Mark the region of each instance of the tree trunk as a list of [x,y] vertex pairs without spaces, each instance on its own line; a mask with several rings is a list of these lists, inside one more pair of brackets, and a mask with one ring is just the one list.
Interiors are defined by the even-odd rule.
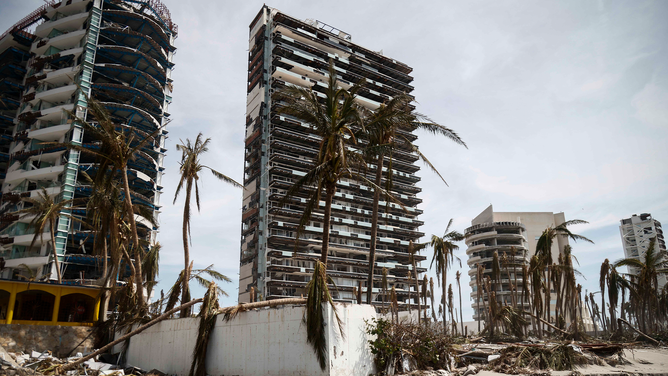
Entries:
[[461,334],[464,335],[463,313],[462,312],[462,303],[461,286],[460,281],[458,278],[457,280],[459,295],[459,302],[460,308],[459,310],[460,320]]
[[447,310],[446,306],[447,304],[446,285],[447,281],[446,276],[445,260],[443,260],[442,264],[441,262],[442,268],[441,274],[442,276],[442,281],[441,285],[442,287],[443,317],[443,324],[444,334],[447,335],[447,326],[446,322],[447,314]]
[[104,291],[101,300],[100,314],[99,317],[101,317],[103,322],[107,320],[107,314],[110,294],[108,289],[110,288],[111,284],[111,276],[109,272],[108,263],[108,252],[106,236],[103,239],[103,258],[104,256],[103,265],[103,269]]
[[[373,286],[373,282],[375,265],[375,259],[377,239],[379,209],[380,191],[376,188],[374,191],[372,213],[371,234],[369,258],[369,272],[367,284],[369,286]],[[375,181],[376,186],[380,187],[382,179],[382,169],[384,162],[384,155],[382,152],[378,157]],[[371,294],[367,292],[367,304],[371,304]]]
[[52,246],[52,251],[54,259],[54,261],[57,273],[57,279],[59,284],[62,283],[62,279],[61,275],[60,266],[57,254],[56,244],[55,237],[55,233],[54,229],[55,225],[54,221],[50,221],[50,231]]
[[[189,251],[189,244],[188,229],[190,209],[190,203],[192,187],[192,177],[187,180],[184,208],[182,230],[183,245],[184,251],[184,274],[182,289],[181,303],[184,304],[187,302],[189,295],[190,266]],[[180,311],[180,317],[186,317],[190,316],[190,307],[187,307]]]
[[606,316],[605,295],[605,290],[601,291],[602,304],[601,308],[602,324],[603,328],[602,329],[603,332],[606,332],[608,328],[606,320]]
[[128,176],[127,165],[122,168],[122,176],[125,194],[125,201],[128,218],[128,220],[131,226],[131,234],[133,237],[133,247],[135,259],[135,281],[139,303],[142,307],[147,305],[144,297],[142,267],[142,252],[139,240],[133,207],[131,200]]
[[[117,344],[125,341],[135,335],[140,333],[154,325],[168,318],[173,314],[183,308],[183,305],[182,305],[171,310],[165,313],[133,331],[117,339],[104,346],[98,350],[75,361],[55,369],[55,374],[63,374],[67,371],[71,370],[88,360],[94,358],[112,348]],[[184,305],[189,306],[202,302],[204,298],[199,298],[189,302]]]
[[420,312],[421,312],[420,291],[419,287],[420,283],[418,278],[418,274],[415,260],[414,256],[415,255],[411,256],[413,269],[415,277],[415,284],[416,288],[418,309],[417,313],[418,319],[418,325],[420,325],[421,321]]
[[[324,215],[323,226],[323,237],[321,251],[321,256],[320,260],[325,266],[326,271],[327,262],[329,239],[330,230],[331,210],[332,201],[336,191],[336,184],[329,184],[326,188],[326,195]],[[367,287],[367,294],[370,294],[371,286]]]

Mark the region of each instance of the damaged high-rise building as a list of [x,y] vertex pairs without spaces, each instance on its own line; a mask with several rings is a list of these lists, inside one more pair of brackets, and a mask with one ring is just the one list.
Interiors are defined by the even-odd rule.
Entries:
[[[264,5],[249,27],[248,81],[245,144],[245,164],[239,287],[239,302],[247,302],[253,299],[272,299],[305,295],[304,289],[312,274],[314,261],[320,257],[322,237],[322,210],[317,211],[304,229],[297,246],[294,239],[307,196],[296,197],[283,205],[279,203],[295,181],[310,169],[317,153],[319,139],[310,126],[280,112],[281,103],[273,95],[288,84],[309,87],[322,96],[327,85],[329,62],[333,62],[339,84],[345,87],[364,79],[365,85],[358,98],[360,105],[373,109],[397,94],[412,92],[412,68],[396,60],[353,43],[349,34],[321,22],[312,20],[302,21]],[[413,303],[416,296],[414,286],[409,285],[409,275],[412,271],[408,251],[409,240],[415,241],[423,235],[418,228],[423,224],[417,217],[423,212],[416,206],[421,202],[416,155],[399,150],[393,153],[392,193],[405,204],[405,210],[395,204],[387,205],[381,202],[374,286],[366,285],[369,267],[370,230],[373,192],[371,188],[352,180],[341,179],[332,207],[331,230],[328,260],[328,274],[338,286],[332,292],[336,301],[350,302],[355,299],[353,290],[361,284],[363,295],[372,287],[373,304],[380,305],[384,299],[381,289],[381,271],[387,268],[389,287],[395,288],[401,309],[406,309],[412,291]],[[418,137],[405,131],[402,135],[413,141]],[[416,255],[417,264],[426,257]],[[370,166],[369,177],[374,173],[375,166]],[[382,185],[388,177],[385,171]],[[418,273],[426,270],[418,266]]]
[[[43,189],[57,201],[88,197],[91,193],[91,184],[82,178],[82,170],[93,176],[97,167],[93,156],[63,147],[61,143],[71,143],[94,149],[100,146],[70,114],[85,118],[88,111],[88,97],[93,96],[108,110],[115,123],[151,134],[158,132],[157,141],[144,147],[144,154],[128,165],[133,201],[152,209],[157,214],[161,189],[161,180],[168,113],[172,87],[171,73],[177,27],[171,20],[169,10],[158,0],[65,0],[60,2],[50,1],[9,28],[0,38],[0,175],[2,179],[0,255],[4,260],[1,278],[33,278],[40,280],[56,278],[50,233],[46,232],[30,248],[35,229],[29,226],[30,219],[13,214],[27,205],[21,198],[36,197]],[[69,208],[61,212],[55,233],[55,246],[64,280],[92,280],[100,277],[99,258],[91,256],[93,237],[90,232],[67,216],[84,217],[86,210]],[[144,239],[154,240],[157,229],[142,217],[138,217],[139,232]]]

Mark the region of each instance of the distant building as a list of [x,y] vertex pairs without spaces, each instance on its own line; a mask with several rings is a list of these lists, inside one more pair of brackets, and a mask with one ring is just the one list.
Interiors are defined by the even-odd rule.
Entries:
[[[620,233],[624,249],[625,257],[630,258],[642,259],[646,253],[652,239],[656,239],[655,251],[666,251],[666,246],[662,229],[660,222],[652,218],[651,214],[647,213],[638,215],[634,214],[629,218],[620,220]],[[666,284],[668,279],[664,273],[658,277],[658,286],[661,290]],[[639,274],[638,268],[629,267],[629,273],[634,274]]]
[[[476,277],[478,264],[483,264],[485,276],[491,275],[493,254],[496,250],[501,258],[504,253],[511,260],[511,248],[515,249],[515,264],[529,264],[531,257],[535,254],[537,241],[547,227],[554,227],[566,221],[564,213],[540,212],[494,212],[491,205],[471,221],[473,225],[465,230],[469,270],[471,280],[474,320],[483,312],[483,303],[478,306]],[[502,264],[501,271],[501,286],[497,287],[496,295],[498,300],[509,305],[511,298],[511,292],[510,283],[517,281],[517,290],[521,291],[525,282],[522,278],[521,267],[509,267],[507,273]],[[569,243],[567,238],[559,236],[554,241],[552,248],[552,256],[555,263],[559,255]],[[551,306],[551,316],[554,317],[554,306]],[[487,296],[483,292],[483,300],[487,300]],[[530,308],[527,303],[524,308],[528,310]]]

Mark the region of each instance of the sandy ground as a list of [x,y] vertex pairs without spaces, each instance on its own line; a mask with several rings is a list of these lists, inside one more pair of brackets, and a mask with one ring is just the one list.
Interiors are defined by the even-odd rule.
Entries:
[[[624,350],[624,357],[632,364],[613,366],[603,366],[591,365],[576,369],[583,375],[595,375],[599,376],[608,375],[612,375],[616,376],[623,375],[664,375],[668,376],[668,348],[639,348],[630,350]],[[551,371],[552,376],[563,376],[570,375],[572,371]],[[483,376],[494,376],[503,374],[489,371],[481,371],[476,375]]]

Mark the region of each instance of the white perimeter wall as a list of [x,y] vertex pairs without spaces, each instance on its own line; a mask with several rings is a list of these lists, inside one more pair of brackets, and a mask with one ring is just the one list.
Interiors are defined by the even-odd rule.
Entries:
[[[368,375],[374,372],[373,357],[370,352],[365,331],[365,321],[375,317],[375,310],[368,305],[336,304],[339,315],[345,326],[345,341],[334,334],[339,332],[333,320],[331,308],[327,307],[327,324],[328,368],[324,373],[320,368],[312,348],[306,341],[306,327],[302,321],[304,306],[291,306],[243,312],[226,324],[220,315],[210,339],[207,357],[207,374],[212,375]],[[197,333],[199,318],[188,318],[163,321],[131,339],[126,363],[146,370],[157,369],[168,374],[188,375]]]

